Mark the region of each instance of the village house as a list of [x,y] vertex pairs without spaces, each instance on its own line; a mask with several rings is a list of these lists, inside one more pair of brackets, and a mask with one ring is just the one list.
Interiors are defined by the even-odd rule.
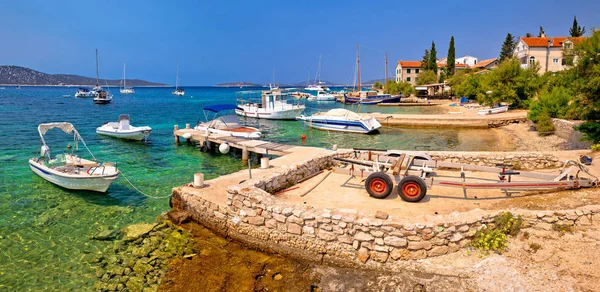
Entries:
[[539,63],[540,67],[538,73],[543,74],[547,72],[555,72],[564,70],[569,68],[563,55],[564,49],[569,49],[573,47],[573,43],[582,41],[584,37],[521,37],[517,43],[513,52],[513,54],[520,62],[522,68],[528,68],[531,64]]
[[[403,82],[401,81],[409,82],[411,85],[416,86],[418,77],[421,71],[421,61],[398,61],[396,68],[396,82]],[[458,62],[455,66],[456,70],[467,69],[471,67],[466,64],[458,64]],[[444,63],[438,62],[438,69],[440,69],[445,67],[447,65]],[[438,70],[438,77],[439,77],[442,71]]]
[[[475,66],[478,62],[478,58],[473,56],[465,55],[465,56],[458,58],[455,59],[455,63],[458,64],[462,64],[466,65],[470,67]],[[438,60],[438,63],[447,63],[447,58],[443,58]]]
[[497,58],[491,58],[493,59],[488,59],[480,61],[476,64],[471,67],[474,69],[484,69],[482,70],[489,69],[493,69],[497,67],[499,63],[499,59]]

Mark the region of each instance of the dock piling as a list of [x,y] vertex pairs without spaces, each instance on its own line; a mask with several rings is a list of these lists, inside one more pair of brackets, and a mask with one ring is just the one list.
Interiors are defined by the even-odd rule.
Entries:
[[178,125],[174,125],[174,132],[175,142],[178,146],[179,144],[179,137],[176,133],[176,130],[177,132],[179,128]]
[[204,174],[202,173],[198,173],[194,174],[194,184],[193,182],[194,187],[199,188],[205,187],[204,186]]
[[187,122],[185,128],[188,129],[190,129],[190,124],[188,123]]
[[268,169],[270,167],[269,164],[269,158],[267,157],[263,157],[260,159],[261,163],[261,169]]
[[245,164],[250,164],[248,163],[249,159],[249,153],[247,145],[242,148],[242,163]]

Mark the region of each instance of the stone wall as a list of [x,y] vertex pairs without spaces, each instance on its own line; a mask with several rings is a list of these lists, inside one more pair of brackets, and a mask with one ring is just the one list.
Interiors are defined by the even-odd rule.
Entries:
[[525,118],[516,118],[512,119],[491,119],[487,120],[488,128],[496,128],[504,126],[515,123],[527,123],[529,119]]
[[[242,188],[238,186],[232,186],[227,189],[227,206],[220,206],[197,196],[187,194],[180,189],[173,189],[173,208],[188,211],[195,220],[219,233],[248,243],[258,248],[279,252],[307,260],[351,266],[392,264],[399,261],[413,260],[453,253],[470,244],[475,232],[485,224],[491,224],[502,211],[485,211],[478,209],[462,213],[455,212],[449,215],[427,216],[418,220],[395,218],[382,213],[375,215],[362,213],[352,209],[319,209],[304,205],[292,205],[277,201],[276,197],[256,187]],[[587,206],[572,210],[548,211],[508,210],[515,215],[524,218],[524,229],[530,228],[552,230],[553,224],[582,225],[590,224],[594,219],[600,220],[600,206]]]
[[560,119],[551,119],[556,129],[554,134],[566,140],[567,144],[567,149],[573,150],[576,149],[589,149],[592,143],[588,141],[582,141],[583,137],[582,133],[573,128],[583,123],[582,121],[572,121]]
[[494,167],[498,164],[502,163],[507,164],[514,165],[516,169],[520,169],[524,170],[550,168],[556,167],[560,167],[564,164],[555,155],[547,153],[508,152],[463,152],[427,151],[426,153],[428,154],[435,160],[446,162],[473,164],[484,166]]

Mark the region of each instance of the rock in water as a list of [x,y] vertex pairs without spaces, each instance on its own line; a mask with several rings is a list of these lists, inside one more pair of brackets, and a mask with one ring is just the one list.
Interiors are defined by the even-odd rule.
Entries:
[[105,229],[92,236],[92,239],[99,240],[112,240],[116,238],[119,234],[119,231],[115,230]]
[[124,237],[123,240],[127,241],[131,241],[135,240],[152,231],[157,224],[155,223],[150,224],[146,223],[139,223],[141,224],[136,224],[128,226],[123,228],[122,231],[124,233]]

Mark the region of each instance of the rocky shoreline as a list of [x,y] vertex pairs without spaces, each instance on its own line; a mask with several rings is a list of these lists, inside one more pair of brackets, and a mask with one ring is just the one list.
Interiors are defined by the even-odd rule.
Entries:
[[117,239],[102,252],[91,260],[91,264],[95,266],[97,280],[92,288],[102,291],[156,291],[161,283],[163,278],[167,272],[167,267],[170,261],[175,258],[184,258],[194,256],[193,239],[188,232],[175,225],[170,221],[161,216],[156,223],[143,223],[131,225],[123,228],[121,232],[113,231],[104,231],[95,236],[96,239],[105,240],[111,240],[121,235],[121,239]]

